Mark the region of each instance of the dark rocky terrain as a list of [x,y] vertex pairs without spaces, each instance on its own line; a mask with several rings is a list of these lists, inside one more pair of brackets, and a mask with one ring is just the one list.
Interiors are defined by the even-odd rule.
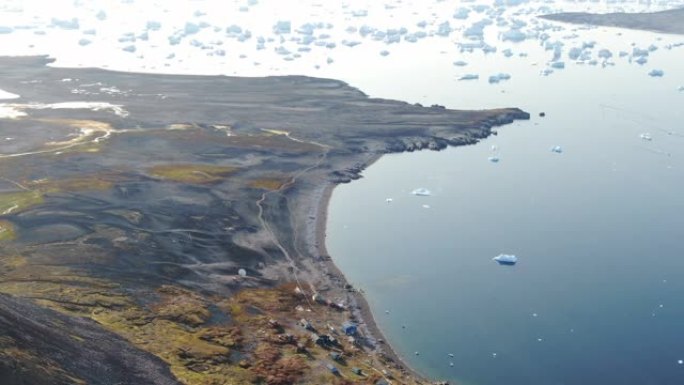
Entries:
[[545,19],[570,23],[624,28],[676,34],[684,34],[684,8],[651,13],[613,13],[605,14],[579,13],[571,12],[539,16]]
[[[331,264],[322,243],[325,203],[332,186],[358,178],[362,169],[383,154],[474,143],[492,133],[492,127],[530,117],[518,109],[459,111],[372,98],[340,81],[293,76],[262,78],[157,75],[49,67],[46,57],[0,57],[0,89],[20,95],[18,99],[0,101],[0,294],[0,346],[3,352],[0,383],[203,384],[373,383],[384,376],[405,384],[423,381],[403,370],[388,351],[377,344],[371,320],[361,318],[364,302]],[[308,317],[315,330],[339,333],[334,326],[352,318],[361,324],[360,333],[353,341],[342,337],[333,345],[317,344],[298,320]],[[326,367],[330,350],[342,353],[341,376],[333,376]],[[364,375],[351,374],[352,366],[363,367]]]

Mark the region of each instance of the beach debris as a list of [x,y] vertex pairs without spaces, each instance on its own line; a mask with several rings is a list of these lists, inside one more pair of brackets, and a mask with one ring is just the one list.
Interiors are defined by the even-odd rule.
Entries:
[[425,188],[417,188],[412,191],[412,194],[416,196],[430,196],[431,194],[430,190],[429,190]]
[[557,153],[559,154],[563,152],[563,150],[561,146],[557,145],[551,148],[551,152]]
[[639,135],[640,138],[647,141],[652,141],[652,137],[650,133],[643,133]]
[[492,157],[488,157],[488,160],[492,163],[498,163],[500,160],[501,159],[497,156],[490,156]]
[[502,265],[512,265],[516,264],[518,260],[517,256],[513,255],[505,254],[500,254],[492,259]]
[[339,371],[335,366],[331,364],[327,364],[326,366],[330,372],[334,375],[339,375]]
[[238,270],[238,275],[242,277],[246,277],[247,275],[247,274],[246,270],[241,268],[241,269]]

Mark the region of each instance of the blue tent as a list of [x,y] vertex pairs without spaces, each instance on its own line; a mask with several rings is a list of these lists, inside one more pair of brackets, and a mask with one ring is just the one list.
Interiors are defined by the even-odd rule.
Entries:
[[357,332],[357,325],[351,322],[345,322],[342,326],[342,328],[343,332],[347,335],[355,335]]

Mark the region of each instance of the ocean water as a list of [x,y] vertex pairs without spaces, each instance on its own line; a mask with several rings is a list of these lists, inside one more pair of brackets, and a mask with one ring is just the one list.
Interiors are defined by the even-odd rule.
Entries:
[[[363,173],[364,179],[336,188],[331,201],[327,232],[327,249],[354,286],[364,290],[383,332],[406,361],[424,374],[465,384],[491,385],[564,384],[684,384],[684,304],[684,245],[681,241],[684,224],[684,95],[672,86],[684,82],[683,52],[670,51],[651,56],[651,64],[663,69],[667,75],[656,79],[645,75],[650,65],[575,66],[541,79],[535,71],[511,62],[507,68],[517,74],[503,87],[459,81],[431,88],[448,107],[518,106],[532,113],[532,120],[498,128],[498,134],[474,145],[441,151],[387,155]],[[628,44],[656,39],[655,34],[606,30],[591,32],[596,41]],[[501,253],[517,254],[520,262],[514,267],[498,266],[491,258]],[[423,186],[433,193],[428,197],[415,197],[410,191]],[[487,160],[492,155],[501,159],[497,164]],[[482,67],[498,64],[481,60]],[[561,145],[562,154],[550,149]]]
[[[499,134],[473,146],[386,156],[364,172],[364,179],[336,188],[330,205],[327,246],[332,257],[353,284],[365,291],[382,331],[408,363],[426,375],[474,385],[599,384],[684,384],[683,254],[684,108],[684,37],[598,27],[594,29],[539,21],[534,16],[555,11],[655,11],[683,4],[681,0],[600,2],[496,1],[351,0],[343,2],[279,0],[242,1],[135,1],[9,0],[0,5],[0,55],[52,54],[58,66],[93,66],[128,71],[256,76],[294,74],[342,79],[372,96],[465,109],[520,107],[532,113],[532,120],[497,128]],[[501,253],[517,254],[520,263],[513,267],[498,266],[491,258]],[[637,65],[634,48],[649,50],[647,64]],[[290,33],[274,33],[274,27],[283,20],[292,23]],[[572,48],[580,48],[590,56],[580,61],[568,57]],[[511,30],[521,31],[527,38],[518,42],[503,38]],[[489,85],[489,75],[508,73],[511,79]],[[430,197],[416,197],[409,193],[420,186],[433,191]],[[465,35],[483,20],[489,20],[481,35]],[[541,73],[562,60],[566,66],[544,77]],[[479,74],[479,80],[458,81],[465,74]],[[647,75],[654,68],[665,71],[661,78]],[[311,34],[303,33],[306,22],[317,26]],[[603,48],[613,55],[606,60],[598,56]],[[466,19],[453,18],[464,9],[469,11]],[[407,29],[395,43],[396,30]],[[103,93],[117,85],[103,84]],[[495,164],[487,160],[494,155],[501,160]],[[422,36],[412,43],[407,36]],[[560,145],[562,154],[550,151]]]

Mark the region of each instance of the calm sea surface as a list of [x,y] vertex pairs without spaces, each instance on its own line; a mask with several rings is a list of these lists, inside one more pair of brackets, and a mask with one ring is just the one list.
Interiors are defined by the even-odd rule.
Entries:
[[[498,128],[499,133],[473,146],[386,156],[364,172],[363,179],[335,189],[329,212],[327,245],[330,253],[352,283],[365,291],[381,328],[407,362],[429,376],[478,385],[581,384],[684,384],[684,292],[684,94],[676,90],[684,81],[684,57],[680,50],[661,52],[645,66],[626,64],[606,67],[577,65],[541,79],[529,59],[511,58],[506,68],[516,74],[504,87],[460,81],[440,82],[440,69],[418,80],[397,78],[394,97],[445,104],[453,108],[517,106],[533,113],[533,120]],[[646,44],[657,39],[651,33],[606,31],[593,33],[601,41],[612,41],[617,45]],[[513,267],[498,266],[491,258],[501,253],[517,254],[520,263]],[[419,186],[432,190],[432,197],[416,197],[410,192]],[[483,56],[474,68],[493,69],[502,62],[492,63]],[[663,78],[652,78],[645,74],[655,66],[666,72]],[[559,154],[549,150],[558,145],[564,151]],[[374,82],[361,80],[366,91]],[[499,163],[487,161],[497,155]],[[652,141],[639,137],[648,133]]]

